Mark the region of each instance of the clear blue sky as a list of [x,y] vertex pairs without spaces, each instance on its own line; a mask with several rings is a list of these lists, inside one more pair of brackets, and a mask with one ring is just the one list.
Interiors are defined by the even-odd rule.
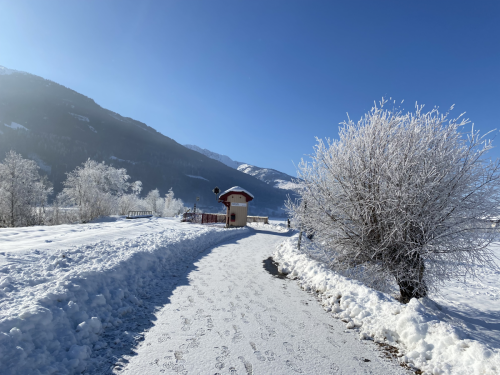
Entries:
[[[383,96],[405,100],[404,109],[412,109],[416,100],[431,109],[435,104],[445,110],[456,103],[455,116],[464,111],[482,132],[500,127],[500,1],[383,1],[255,0],[97,1],[0,0],[0,65],[29,72],[54,81],[92,98],[103,107],[144,122],[182,144],[191,143],[257,166],[275,168],[293,175],[295,171],[292,161],[297,163],[303,155],[311,153],[316,137],[337,137],[339,124],[348,114],[356,120]],[[493,154],[500,157],[500,146]],[[500,136],[494,144],[500,145]]]

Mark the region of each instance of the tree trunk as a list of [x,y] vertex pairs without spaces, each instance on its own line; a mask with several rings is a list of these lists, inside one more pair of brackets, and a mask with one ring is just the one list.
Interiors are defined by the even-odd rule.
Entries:
[[425,267],[424,262],[420,255],[418,253],[412,257],[405,258],[400,264],[400,268],[395,276],[397,282],[400,290],[401,302],[406,304],[413,298],[422,298],[426,296],[428,289],[424,279],[424,275]]

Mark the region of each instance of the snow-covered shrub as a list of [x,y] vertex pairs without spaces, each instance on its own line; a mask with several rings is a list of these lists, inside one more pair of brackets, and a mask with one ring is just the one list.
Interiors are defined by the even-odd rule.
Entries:
[[80,220],[79,215],[79,211],[77,207],[66,207],[65,204],[64,199],[60,193],[53,201],[51,206],[47,210],[47,214],[46,225],[54,225],[69,224],[78,223]]
[[310,162],[301,160],[297,181],[300,200],[287,202],[287,207],[297,227],[314,236],[314,240],[332,254],[332,268],[343,269],[367,267],[382,279],[391,278],[398,284],[403,301],[425,296],[429,288],[453,277],[473,274],[476,264],[496,268],[491,252],[487,246],[497,238],[497,231],[488,220],[500,217],[499,186],[499,161],[492,162],[484,159],[484,155],[493,146],[473,129],[467,133],[460,131],[469,121],[460,117],[450,120],[436,109],[423,113],[423,106],[416,106],[415,113],[403,113],[400,109],[392,110],[383,109],[387,101],[382,100],[380,107],[376,106],[357,123],[350,120],[342,123],[338,140],[318,140]]
[[174,193],[172,189],[172,187],[166,195],[165,194],[164,203],[163,216],[166,217],[170,217],[178,215],[184,212],[185,208],[183,203],[181,199],[174,198]]
[[65,187],[61,193],[60,200],[74,206],[78,207],[80,220],[82,222],[87,222],[100,216],[106,216],[116,213],[118,206],[118,200],[132,185],[126,181],[131,177],[126,174],[126,169],[117,169],[111,166],[88,159],[82,166],[67,174],[67,178],[64,184]]
[[142,181],[137,181],[132,183],[130,188],[133,192],[130,194],[124,194],[118,199],[118,203],[119,209],[118,211],[119,215],[127,215],[129,211],[146,210],[144,202],[140,199],[139,195],[142,189]]
[[155,216],[166,217],[171,217],[179,214],[184,212],[184,206],[182,200],[174,198],[174,193],[172,187],[165,196],[165,198],[161,198],[159,191],[157,189],[150,191],[144,200],[144,206],[146,206],[148,210],[151,210]]
[[39,167],[34,161],[22,158],[22,156],[13,151],[9,151],[1,164],[0,162],[0,226],[6,226],[10,227],[36,225],[43,224],[45,217],[45,209],[48,197],[52,192],[52,188],[45,178],[42,178],[38,172]]
[[151,191],[150,191],[145,198],[146,206],[148,210],[152,211],[155,216],[161,216],[163,201],[158,190],[159,189],[155,189]]

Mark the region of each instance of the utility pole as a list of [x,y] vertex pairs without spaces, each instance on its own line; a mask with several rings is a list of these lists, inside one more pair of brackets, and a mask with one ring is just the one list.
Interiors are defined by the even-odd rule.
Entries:
[[194,204],[194,212],[193,210],[194,214],[196,214],[196,202],[199,201],[200,198],[198,197],[196,197],[196,200]]
[[220,190],[217,186],[212,190],[215,195],[216,199],[217,202],[217,195],[219,194]]

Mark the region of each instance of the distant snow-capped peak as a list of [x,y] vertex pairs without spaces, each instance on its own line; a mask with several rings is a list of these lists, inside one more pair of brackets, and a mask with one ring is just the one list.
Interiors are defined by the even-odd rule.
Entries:
[[234,169],[237,169],[240,165],[245,164],[240,162],[235,161],[228,157],[229,156],[219,154],[206,149],[203,149],[195,145],[184,145],[185,147],[197,152],[198,152],[212,159],[219,161],[224,164]]
[[183,145],[186,147],[194,151],[196,151],[212,159],[217,160],[230,167],[244,173],[252,176],[278,189],[291,190],[296,189],[298,185],[293,182],[293,177],[273,169],[267,168],[261,168],[245,163],[234,161],[226,155],[221,155],[206,149],[203,149],[195,145]]

